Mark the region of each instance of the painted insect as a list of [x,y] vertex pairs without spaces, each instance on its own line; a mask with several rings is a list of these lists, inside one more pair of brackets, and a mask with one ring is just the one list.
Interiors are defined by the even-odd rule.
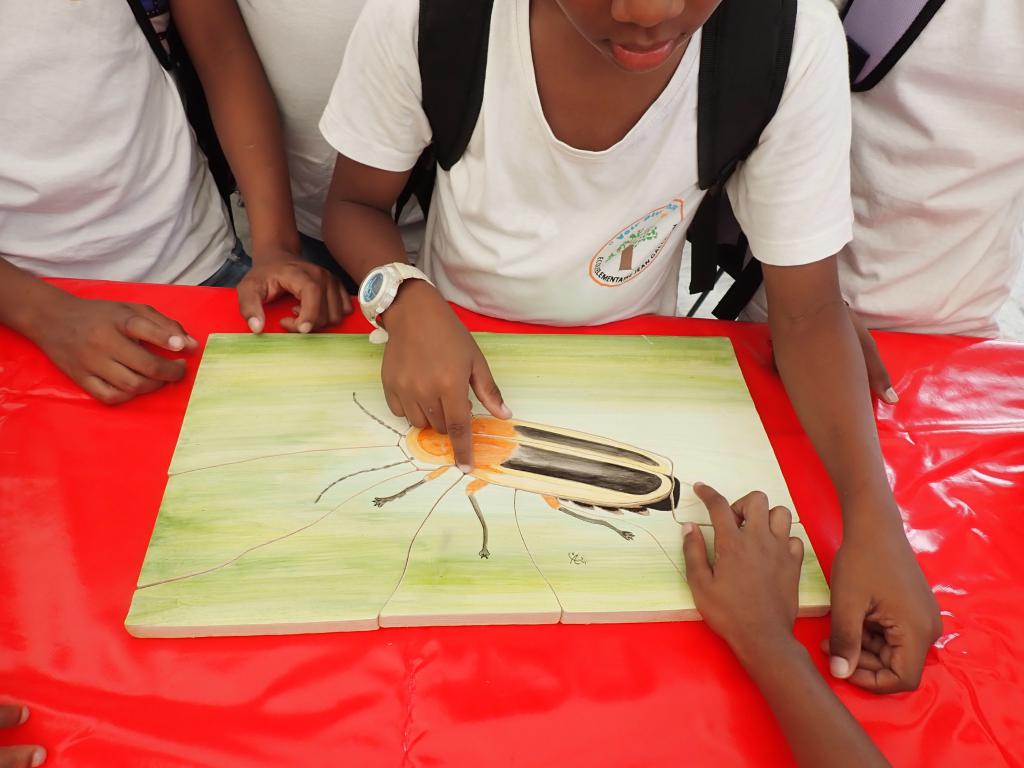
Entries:
[[[481,558],[489,558],[487,522],[475,494],[490,484],[537,494],[553,509],[579,520],[608,528],[629,542],[635,535],[606,520],[590,516],[595,509],[616,513],[649,514],[649,510],[675,510],[679,502],[680,482],[673,475],[672,463],[664,457],[614,440],[552,426],[516,420],[500,420],[489,416],[473,415],[471,425],[475,466],[470,474],[474,479],[464,489],[482,528]],[[336,484],[353,476],[419,461],[433,467],[423,478],[392,495],[374,498],[373,502],[378,508],[441,476],[455,464],[450,438],[431,429],[413,427],[403,434],[369,412],[352,393],[354,404],[367,416],[399,437],[397,444],[407,458],[403,461],[364,470],[338,478],[318,494],[317,502]]]

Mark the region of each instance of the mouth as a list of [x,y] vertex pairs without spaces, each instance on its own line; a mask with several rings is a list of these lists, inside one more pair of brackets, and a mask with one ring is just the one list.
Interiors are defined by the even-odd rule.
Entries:
[[636,72],[653,70],[660,66],[669,59],[678,46],[687,38],[683,35],[651,46],[627,45],[614,42],[609,43],[610,52],[615,60],[622,68]]

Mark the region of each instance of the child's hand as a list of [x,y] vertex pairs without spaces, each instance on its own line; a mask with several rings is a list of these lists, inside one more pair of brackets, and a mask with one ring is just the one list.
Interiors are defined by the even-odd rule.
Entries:
[[450,435],[456,465],[466,473],[473,467],[472,446],[470,386],[486,409],[497,418],[510,418],[512,414],[505,404],[482,353],[472,337],[437,290],[424,281],[412,280],[404,283],[397,299],[380,318],[390,337],[384,352],[382,375],[385,396],[392,412],[398,416],[405,416],[414,427],[430,426],[437,431]]
[[886,766],[890,765],[826,684],[803,647],[793,638],[792,629],[798,610],[798,590],[804,543],[790,535],[791,512],[783,506],[770,509],[765,494],[754,491],[731,505],[711,487],[697,483],[693,489],[709,510],[714,530],[714,566],[710,565],[701,528],[690,523],[683,542],[687,579],[697,607],[706,623],[728,643],[769,703],[800,766]]
[[300,303],[297,317],[285,317],[280,323],[286,330],[307,333],[323,327],[336,324],[352,311],[351,301],[345,289],[332,273],[287,251],[275,251],[271,253],[254,254],[254,265],[238,285],[237,290],[240,310],[253,333],[262,333],[265,325],[263,305],[285,294],[293,295]]
[[185,374],[184,361],[167,359],[148,350],[141,341],[174,352],[194,349],[199,345],[180,325],[149,306],[127,303],[82,299],[61,293],[40,314],[40,319],[24,331],[57,366],[90,394],[105,404],[115,405],[158,389],[166,383],[179,381]]
[[912,690],[918,686],[928,650],[940,636],[942,625],[935,598],[902,531],[861,531],[848,529],[834,561],[831,580],[832,604],[830,651],[832,674],[876,693],[888,693]]
[[[36,768],[44,763],[46,759],[46,752],[41,746],[16,746],[0,747],[0,768]],[[14,704],[0,704],[0,728],[14,728],[24,723],[27,719],[29,713],[27,707]]]
[[755,491],[731,504],[710,486],[696,483],[693,490],[709,510],[714,530],[714,565],[709,564],[704,537],[699,527],[691,523],[683,541],[687,580],[698,610],[707,624],[726,641],[745,665],[766,661],[765,656],[792,638],[792,628],[798,611],[798,586],[804,547],[800,539],[790,537],[792,514],[784,507],[769,508],[765,494]]

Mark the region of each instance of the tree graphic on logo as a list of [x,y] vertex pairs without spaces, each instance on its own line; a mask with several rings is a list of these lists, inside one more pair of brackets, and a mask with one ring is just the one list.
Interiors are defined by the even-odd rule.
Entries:
[[639,227],[629,233],[628,238],[625,243],[621,246],[620,253],[620,258],[618,270],[621,272],[633,270],[633,259],[636,246],[640,243],[656,239],[658,232],[657,224],[656,223],[646,227]]
[[673,233],[683,219],[683,200],[674,199],[664,205],[651,211],[619,230],[594,253],[588,264],[589,277],[598,285],[608,287],[620,286],[635,279],[656,261],[659,255],[670,242]]

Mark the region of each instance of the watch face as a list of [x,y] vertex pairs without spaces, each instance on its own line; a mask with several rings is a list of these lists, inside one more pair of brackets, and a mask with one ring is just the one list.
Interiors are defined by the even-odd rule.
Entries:
[[370,276],[366,281],[362,289],[361,301],[364,303],[370,303],[374,301],[380,293],[384,280],[384,274],[379,271]]

